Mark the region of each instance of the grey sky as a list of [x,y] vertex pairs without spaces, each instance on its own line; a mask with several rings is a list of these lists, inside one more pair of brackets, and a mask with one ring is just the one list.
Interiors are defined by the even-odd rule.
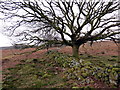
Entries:
[[[0,19],[0,47],[7,46],[11,46],[12,44],[11,45],[12,41],[12,40],[8,39],[10,38],[3,34],[4,33],[3,30],[4,24]],[[0,16],[1,18],[1,14]]]
[[9,46],[13,45],[11,43],[12,41],[6,36],[0,33],[0,47]]
[[[2,21],[0,21],[0,28],[1,30],[0,30],[0,47],[2,47],[2,46],[10,46],[10,45],[13,45],[11,44],[12,43],[12,40],[9,39],[10,38],[4,35],[2,33],[5,33],[2,30],[5,25],[5,23],[3,23]],[[2,17],[2,15],[0,14],[0,17]],[[87,30],[87,29],[84,29],[84,30]],[[42,0],[39,1],[42,1]],[[86,1],[89,1],[89,0]],[[75,11],[77,11],[75,10]],[[32,1],[32,0],[31,0]],[[43,0],[44,1],[44,0]],[[93,0],[94,1],[94,0]],[[108,17],[108,16],[107,16]],[[8,24],[8,23],[7,23]]]

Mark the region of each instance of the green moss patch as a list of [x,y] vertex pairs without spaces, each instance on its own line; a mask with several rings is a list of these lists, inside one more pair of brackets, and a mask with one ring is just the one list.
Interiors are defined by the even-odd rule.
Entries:
[[[35,58],[35,59],[22,60],[22,64],[18,64],[15,68],[10,68],[7,70],[3,72],[4,77],[3,84],[3,88],[83,88],[85,87],[81,87],[80,85],[84,85],[83,86],[90,84],[94,84],[96,82],[91,78],[93,77],[96,79],[100,80],[105,83],[111,87],[116,87],[117,85],[118,77],[118,73],[120,73],[120,68],[117,64],[116,65],[114,60],[114,64],[108,63],[108,58],[105,58],[105,61],[103,60],[104,58],[102,57],[92,56],[88,58],[88,56],[86,55],[81,55],[79,59],[76,60],[75,58],[66,54],[61,53],[53,51],[50,51],[48,52],[44,54],[44,58],[39,59]],[[84,88],[87,88],[92,88],[89,86]],[[115,58],[114,56],[113,58]]]

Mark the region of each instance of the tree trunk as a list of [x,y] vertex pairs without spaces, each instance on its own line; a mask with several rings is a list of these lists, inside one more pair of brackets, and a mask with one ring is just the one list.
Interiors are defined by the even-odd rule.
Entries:
[[79,54],[79,47],[81,46],[77,45],[73,45],[72,48],[72,52],[74,57],[78,58]]

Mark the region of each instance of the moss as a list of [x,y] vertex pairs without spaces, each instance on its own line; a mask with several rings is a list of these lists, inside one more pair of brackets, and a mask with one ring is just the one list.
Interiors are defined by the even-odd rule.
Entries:
[[46,74],[43,75],[42,78],[48,78],[52,76],[50,75],[46,73]]
[[111,69],[108,69],[108,73],[112,72],[111,71]]
[[107,64],[106,63],[106,67],[111,68],[113,67],[113,65]]
[[81,88],[79,87],[75,87],[75,86],[71,88],[76,89]]
[[82,73],[82,75],[85,79],[88,75],[88,73]]
[[83,80],[84,78],[82,76],[78,76],[78,80]]
[[[46,86],[49,87],[63,87],[61,86],[68,87],[77,87],[77,84],[69,83],[72,79],[73,81],[71,82],[80,82],[84,84],[87,83],[94,83],[94,81],[90,79],[89,79],[86,77],[92,76],[105,82],[110,82],[110,84],[110,85],[114,85],[117,79],[117,72],[119,71],[119,67],[113,66],[113,65],[109,63],[105,64],[106,62],[102,61],[104,60],[103,56],[102,58],[95,57],[97,58],[87,58],[87,56],[82,55],[82,56],[84,59],[85,60],[81,59],[77,60],[73,57],[71,57],[71,56],[56,52],[50,52],[42,59],[30,59],[25,61],[24,64],[18,65],[14,68],[9,69],[9,73],[7,74],[6,72],[6,75],[10,75],[9,76],[5,78],[5,83],[2,85],[5,87],[26,87],[34,87],[38,88]],[[53,70],[56,67],[60,67],[57,69],[63,69],[64,67],[64,70]],[[60,73],[56,74],[53,73],[58,72],[60,71]],[[110,80],[113,81],[111,83]],[[108,78],[107,77],[109,77],[110,81]],[[12,83],[14,84],[9,84]],[[64,84],[67,83],[66,85]],[[53,69],[51,69],[52,67]],[[68,84],[70,85],[67,85]]]
[[120,68],[113,68],[112,70],[117,72],[120,71]]
[[113,59],[115,58],[111,59],[108,59],[108,61],[116,61],[118,59]]
[[27,63],[29,63],[33,61],[33,59],[30,59],[26,60]]
[[34,85],[31,86],[31,88],[40,88],[46,85],[47,85],[47,84],[41,81],[37,81],[39,82],[35,82]]
[[86,87],[81,87],[81,89],[83,89],[88,90],[86,89],[91,90],[89,89],[95,90],[94,87],[88,86],[84,86]]

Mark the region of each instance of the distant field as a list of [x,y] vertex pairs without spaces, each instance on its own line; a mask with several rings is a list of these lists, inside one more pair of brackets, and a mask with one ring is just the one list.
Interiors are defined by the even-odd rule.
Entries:
[[[103,42],[97,42],[99,43],[95,42],[91,47],[88,42],[87,44],[84,44],[86,45],[80,47],[79,52],[79,54],[85,54],[99,56],[119,56],[118,53],[118,46],[113,42],[109,41],[105,41]],[[36,49],[32,48],[28,48],[26,49],[21,50],[17,49],[10,49],[2,50],[2,58],[4,63],[3,64],[3,68],[9,66],[13,66],[15,62],[18,63],[19,63],[20,60],[25,59],[37,58],[41,58],[43,55],[47,50],[47,49],[44,49],[36,52],[32,54],[16,55],[13,54],[17,54],[25,52],[30,52]],[[58,47],[60,48],[57,47],[53,48],[55,47],[48,49],[50,50],[58,50],[60,52],[65,53],[71,55],[72,55],[72,51],[71,47],[67,46],[65,47],[60,47],[62,48]],[[8,62],[9,60],[9,64],[5,63],[6,60]]]
[[[73,88],[80,87],[85,87],[86,83],[84,84],[80,84],[75,78],[66,80],[63,76],[66,77],[66,72],[69,71],[71,72],[72,69],[73,68],[69,68],[69,60],[73,61],[71,60],[75,59],[72,56],[72,51],[71,47],[66,46],[64,47],[54,47],[49,49],[50,53],[46,51],[48,50],[46,49],[44,49],[31,54],[28,53],[19,55],[20,53],[29,52],[30,52],[36,49],[34,48],[29,48],[21,50],[17,49],[12,49],[2,50],[2,58],[3,78],[4,82],[3,86],[6,87],[16,87],[25,88],[30,87],[35,88],[48,87],[48,88],[57,87]],[[102,68],[105,68],[108,64],[108,66],[110,65],[114,66],[120,62],[118,59],[119,56],[118,51],[118,47],[115,43],[108,41],[104,41],[106,42],[102,42],[94,43],[91,47],[88,43],[83,46],[80,47],[79,53],[80,55],[79,56],[80,60],[85,60],[86,63],[84,64],[88,64],[88,66],[84,66],[82,67],[86,67],[82,69],[93,67],[90,69],[95,68],[101,68],[103,70]],[[96,88],[103,88],[103,87],[107,88],[109,87],[113,87],[113,85],[109,86],[105,83],[101,81],[96,79],[92,80],[90,79],[94,79],[91,77],[88,78],[92,81],[86,86],[88,86]],[[85,73],[80,73],[85,75],[83,75],[83,76],[86,81]],[[94,64],[92,66],[90,65],[89,67],[89,63],[90,63]],[[16,77],[16,72],[18,72],[17,75]],[[73,72],[75,72],[75,70],[72,71]],[[53,53],[51,52],[52,50],[53,52]],[[54,74],[52,73],[53,71],[54,73]],[[33,82],[30,81],[32,80]],[[28,77],[29,75],[29,79]]]

